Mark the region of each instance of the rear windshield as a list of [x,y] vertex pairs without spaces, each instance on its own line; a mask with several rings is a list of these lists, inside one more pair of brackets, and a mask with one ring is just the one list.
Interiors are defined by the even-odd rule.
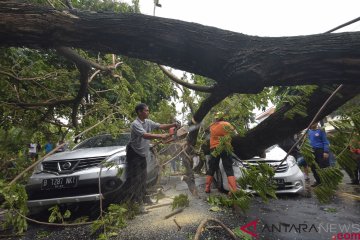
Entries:
[[126,134],[121,134],[117,136],[113,136],[109,134],[101,135],[90,138],[85,140],[73,148],[76,149],[89,148],[102,147],[121,146],[126,146],[128,143],[130,139],[130,133],[124,133]]

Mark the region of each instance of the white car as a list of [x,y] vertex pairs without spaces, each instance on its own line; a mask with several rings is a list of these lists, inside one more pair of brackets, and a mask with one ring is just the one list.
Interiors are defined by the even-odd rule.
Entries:
[[[276,193],[302,193],[305,189],[305,182],[304,175],[298,166],[294,157],[289,155],[286,160],[282,163],[275,173],[274,180],[277,186]],[[256,165],[259,163],[265,163],[270,165],[276,169],[280,163],[284,158],[286,156],[286,152],[277,145],[274,145],[266,150],[266,158],[255,157],[251,159],[247,160],[241,160],[239,161],[235,159],[233,165],[234,175],[237,179],[242,177],[242,168],[247,168],[251,165]],[[220,161],[219,171],[216,172],[214,177],[216,181],[219,188],[223,190],[229,191],[227,177],[222,164],[221,159]],[[252,191],[250,184],[245,191]]]

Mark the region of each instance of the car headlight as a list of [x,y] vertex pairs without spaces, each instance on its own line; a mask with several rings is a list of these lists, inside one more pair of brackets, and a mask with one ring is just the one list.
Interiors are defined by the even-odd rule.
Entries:
[[34,167],[34,172],[35,174],[40,173],[43,171],[43,166],[41,162]]
[[126,162],[126,155],[123,154],[125,153],[117,153],[115,154],[110,156],[106,161],[106,163],[111,163],[119,165],[121,164],[125,164]]
[[291,167],[295,166],[297,163],[294,157],[292,156],[288,156],[287,159],[288,165]]

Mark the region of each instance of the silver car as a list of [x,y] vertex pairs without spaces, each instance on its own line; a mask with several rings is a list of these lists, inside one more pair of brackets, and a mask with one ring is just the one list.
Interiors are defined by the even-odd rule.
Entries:
[[[238,161],[234,160],[233,167],[234,175],[237,179],[242,177],[242,169],[249,168],[249,165],[256,165],[260,163],[264,163],[269,165],[274,168],[278,168],[274,176],[274,180],[277,186],[276,193],[300,193],[304,192],[305,188],[305,182],[304,175],[301,170],[297,165],[295,158],[293,156],[289,155],[285,161],[278,167],[280,163],[284,158],[286,156],[286,152],[277,145],[275,145],[265,150],[266,158],[255,157],[251,159],[247,160]],[[227,177],[221,161],[220,162],[219,171],[216,172],[214,177],[217,183],[218,187],[223,190],[229,191]],[[252,185],[248,185],[246,191],[252,191],[251,186]]]
[[[72,151],[67,151],[54,154],[43,160],[35,169],[32,175],[27,182],[26,189],[28,196],[28,206],[32,214],[56,204],[72,204],[82,202],[90,202],[97,201],[102,197],[109,202],[118,201],[125,197],[130,186],[127,186],[126,155],[126,146],[130,138],[130,134],[121,134],[115,138],[109,134],[103,134],[88,139],[75,146]],[[151,152],[147,157],[147,169],[148,175],[147,184],[155,184],[158,177],[159,167],[156,156]],[[99,175],[101,175],[101,194],[99,191]]]

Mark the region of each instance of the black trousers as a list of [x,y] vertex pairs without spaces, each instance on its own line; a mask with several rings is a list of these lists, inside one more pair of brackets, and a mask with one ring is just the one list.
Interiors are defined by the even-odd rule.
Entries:
[[[313,148],[314,155],[315,157],[315,161],[319,166],[321,168],[325,168],[330,166],[329,162],[329,158],[325,159],[324,159],[323,155],[324,151],[323,148]],[[320,177],[319,176],[316,170],[316,168],[314,165],[310,167],[313,173],[314,177],[317,182],[317,183],[321,183]]]
[[360,171],[360,154],[356,154],[354,152],[352,158],[356,161],[357,165],[357,167],[355,171],[354,172],[354,179],[352,179],[352,182],[357,183],[359,183],[360,181],[360,173],[359,175]]
[[234,176],[234,174],[232,166],[233,162],[232,161],[231,155],[229,154],[225,151],[223,151],[219,156],[215,157],[211,154],[211,158],[209,162],[209,168],[207,172],[206,171],[206,175],[213,176],[214,176],[214,174],[219,168],[220,157],[222,159],[222,163],[227,176]]
[[138,154],[128,145],[127,148],[127,184],[128,188],[127,190],[129,194],[130,192],[130,198],[134,201],[140,203],[142,203],[146,194],[146,189],[147,169],[147,165],[146,158]]

